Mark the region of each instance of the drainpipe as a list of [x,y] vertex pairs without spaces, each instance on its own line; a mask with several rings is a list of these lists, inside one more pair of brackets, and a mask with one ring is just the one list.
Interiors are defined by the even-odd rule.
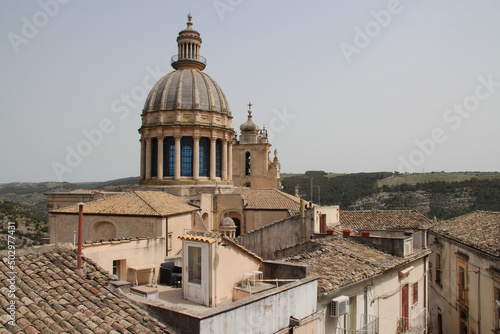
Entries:
[[82,262],[82,242],[83,222],[83,207],[86,203],[81,202],[79,204],[78,202],[79,208],[79,215],[78,236],[78,242],[77,263],[77,269],[81,270]]
[[482,268],[478,267],[478,273],[477,271],[478,277],[478,333],[481,333],[481,300],[480,283],[480,279],[481,275],[480,271],[481,269]]

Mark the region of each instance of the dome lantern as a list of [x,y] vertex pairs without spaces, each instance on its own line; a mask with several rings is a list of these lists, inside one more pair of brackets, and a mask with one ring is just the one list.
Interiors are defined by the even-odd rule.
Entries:
[[178,49],[178,54],[171,58],[171,66],[175,69],[190,69],[203,70],[206,66],[206,59],[200,55],[200,49],[202,41],[200,33],[193,29],[192,16],[189,12],[188,17],[187,28],[179,32],[179,36],[177,37]]

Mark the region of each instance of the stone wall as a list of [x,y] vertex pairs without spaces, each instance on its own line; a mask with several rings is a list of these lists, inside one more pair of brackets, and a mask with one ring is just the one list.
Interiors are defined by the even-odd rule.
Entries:
[[247,249],[255,253],[264,259],[269,260],[275,259],[274,253],[278,250],[292,246],[305,240],[304,235],[304,224],[309,225],[305,232],[306,236],[311,231],[310,225],[311,220],[306,218],[302,219],[299,214],[276,222],[261,228],[240,236],[236,239],[238,243]]

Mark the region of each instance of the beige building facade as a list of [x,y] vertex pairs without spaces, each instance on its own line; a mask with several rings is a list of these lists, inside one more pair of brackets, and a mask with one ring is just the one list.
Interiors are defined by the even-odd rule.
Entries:
[[500,212],[493,212],[476,211],[435,225],[429,234],[429,244],[433,251],[431,259],[431,278],[430,282],[431,312],[430,333],[456,333],[463,334],[500,333],[500,231]]

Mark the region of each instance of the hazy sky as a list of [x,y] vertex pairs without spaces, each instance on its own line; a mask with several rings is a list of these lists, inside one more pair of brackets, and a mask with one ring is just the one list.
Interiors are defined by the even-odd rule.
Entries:
[[188,1],[85,1],[73,0],[7,1],[0,1],[1,66],[0,97],[1,182],[62,180],[67,181],[96,181],[139,175],[140,148],[138,131],[145,94],[161,76],[171,71],[170,57],[177,53],[176,39],[178,32],[186,27],[187,13],[191,10],[195,28],[203,38],[201,53],[208,60],[205,72],[217,81],[226,94],[233,116],[233,129],[245,121],[248,101],[253,102],[254,122],[269,129],[273,147],[278,149],[283,172],[303,172],[307,170],[323,170],[330,172],[392,171],[499,171],[500,160],[500,2],[463,0],[401,1],[350,0],[340,1],[250,1],[246,0]]

